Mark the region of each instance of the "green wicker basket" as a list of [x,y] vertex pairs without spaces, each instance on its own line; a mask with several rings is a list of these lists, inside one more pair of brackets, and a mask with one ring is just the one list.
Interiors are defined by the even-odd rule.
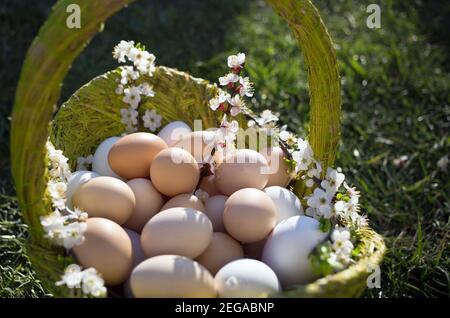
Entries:
[[[120,120],[121,101],[114,92],[118,72],[112,71],[95,78],[76,92],[61,108],[53,119],[54,106],[60,95],[60,86],[71,64],[89,41],[101,28],[105,20],[133,0],[59,0],[27,53],[16,93],[16,98],[12,116],[11,143],[11,162],[18,197],[24,220],[29,225],[30,235],[27,246],[27,253],[43,284],[56,296],[71,296],[67,289],[54,286],[64,271],[65,266],[73,262],[62,250],[54,247],[44,236],[39,218],[52,210],[46,195],[46,141],[49,136],[56,147],[62,149],[73,165],[77,157],[91,154],[104,138],[124,133],[124,127]],[[314,5],[308,0],[267,0],[276,13],[286,20],[298,41],[306,64],[310,93],[310,125],[309,140],[316,158],[326,166],[333,164],[340,135],[340,107],[341,103],[340,80],[335,53],[331,39]],[[206,81],[170,68],[158,67],[153,77],[147,79],[154,87],[156,96],[140,104],[140,112],[155,108],[163,117],[163,123],[179,119],[191,124],[194,119],[202,118],[205,127],[217,126],[219,118],[207,106],[207,102],[215,93],[217,88]],[[317,280],[310,284],[296,287],[280,295],[290,297],[359,297],[365,289],[370,267],[381,263],[385,250],[383,239],[369,227],[359,229],[362,240],[361,257],[357,263],[340,272]],[[82,11],[83,25],[79,30],[66,28],[67,5],[77,3]],[[299,184],[293,186],[298,194],[301,190]]]

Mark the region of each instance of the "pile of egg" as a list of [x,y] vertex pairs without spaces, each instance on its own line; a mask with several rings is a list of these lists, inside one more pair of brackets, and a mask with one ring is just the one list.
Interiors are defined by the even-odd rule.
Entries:
[[[215,175],[200,180],[200,167],[207,144],[207,131],[192,132],[185,123],[177,121],[169,124],[156,135],[143,132],[105,139],[98,147],[95,153],[91,171],[77,171],[70,178],[67,192],[68,206],[86,211],[89,216],[84,242],[73,248],[73,254],[80,266],[97,268],[108,287],[122,288],[126,297],[257,297],[276,293],[291,285],[307,283],[315,278],[308,259],[308,254],[327,235],[319,230],[319,224],[315,219],[305,216],[299,199],[285,187],[290,180],[281,149],[275,148],[260,153],[250,149],[238,149],[233,156],[254,160],[225,160],[217,167]],[[210,195],[204,203],[193,194],[200,181],[200,188]],[[270,170],[274,158],[278,160],[279,167]],[[261,173],[265,167],[271,173]]]

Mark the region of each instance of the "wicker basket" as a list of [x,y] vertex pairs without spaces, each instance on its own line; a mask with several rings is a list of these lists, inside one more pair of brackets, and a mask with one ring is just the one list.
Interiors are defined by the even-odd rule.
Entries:
[[[46,159],[45,144],[49,135],[57,148],[62,149],[73,165],[78,156],[90,154],[103,139],[120,134],[125,130],[120,121],[119,109],[123,106],[114,91],[118,72],[112,71],[98,77],[79,89],[61,108],[53,120],[53,110],[60,94],[60,86],[70,66],[89,40],[96,34],[105,20],[133,0],[59,0],[27,53],[17,90],[12,119],[11,142],[11,160],[16,189],[23,216],[30,229],[30,236],[27,246],[27,253],[44,285],[56,296],[69,296],[67,289],[56,287],[54,282],[60,279],[66,265],[74,261],[44,238],[39,218],[52,210],[45,193],[46,183]],[[329,35],[314,5],[308,0],[268,0],[275,12],[287,21],[299,43],[307,68],[310,93],[310,129],[309,140],[317,159],[327,166],[332,166],[340,134],[340,81],[334,49]],[[139,110],[156,109],[163,117],[163,123],[180,119],[191,125],[194,119],[201,118],[205,127],[217,126],[219,118],[207,108],[207,102],[214,94],[217,88],[206,81],[176,70],[159,66],[153,78],[148,79],[154,86],[157,95],[141,104]],[[358,262],[347,269],[303,286],[298,286],[280,295],[291,297],[358,297],[365,289],[370,266],[381,264],[385,248],[382,238],[370,228],[362,228],[359,233],[362,238],[362,256]],[[83,14],[83,27],[79,29],[69,29],[65,27],[67,5],[77,2]],[[303,191],[298,183],[294,188],[297,193]]]

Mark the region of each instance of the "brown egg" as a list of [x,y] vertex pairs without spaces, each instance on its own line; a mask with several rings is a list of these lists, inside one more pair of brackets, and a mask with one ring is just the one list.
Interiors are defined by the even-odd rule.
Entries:
[[109,164],[112,170],[120,176],[126,179],[143,178],[148,178],[150,166],[155,156],[162,150],[167,148],[166,143],[159,137],[153,134],[144,132],[139,132],[127,135],[115,142],[110,151],[108,157]]
[[133,295],[138,298],[209,298],[216,297],[216,291],[213,277],[202,265],[185,257],[177,255],[162,255],[147,259],[136,267],[132,272],[130,282]]
[[117,285],[124,282],[128,277],[132,269],[133,261],[132,243],[126,232],[117,224],[105,218],[89,218],[87,221],[87,229],[84,235],[86,240],[81,244],[73,247],[73,251],[79,264],[85,268],[93,267],[101,273],[106,285],[111,286]]
[[208,247],[196,260],[198,262],[208,269],[211,274],[215,275],[219,269],[223,267],[226,264],[234,260],[239,259],[244,257],[244,253],[241,244],[225,233],[215,232],[212,237],[211,243]]
[[198,165],[190,153],[180,148],[167,148],[159,153],[154,159],[150,169],[150,174],[153,185],[163,194],[171,197],[183,193],[188,193],[193,192],[199,181],[199,170]]
[[256,242],[265,238],[275,226],[276,222],[276,209],[274,203],[266,193],[258,189],[246,188],[236,192],[229,197],[225,203],[224,216],[224,224],[226,229],[229,234],[242,243],[247,243]]
[[291,179],[289,172],[289,168],[284,159],[285,155],[283,150],[279,147],[274,147],[272,148],[263,148],[260,152],[266,159],[269,165],[269,179],[266,187],[273,186],[279,186],[286,187]]
[[209,158],[214,147],[213,140],[214,132],[208,131],[195,131],[190,134],[183,135],[180,141],[176,143],[174,147],[182,148],[187,151],[194,156],[195,160],[200,163],[208,161],[208,157]]
[[150,180],[142,178],[137,178],[126,182],[133,192],[136,200],[136,204],[134,209],[129,219],[125,222],[124,226],[133,230],[140,233],[142,229],[149,219],[154,215],[159,212],[161,208],[164,203],[164,198],[156,189],[152,184]]
[[213,175],[209,176],[206,176],[202,178],[199,188],[204,191],[210,196],[220,195],[221,193],[217,187],[215,183],[215,176]]
[[209,219],[204,213],[188,208],[172,208],[163,211],[154,216],[144,227],[141,234],[141,244],[145,254],[148,257],[165,254],[173,254],[185,256],[193,259],[200,255],[207,247],[211,241],[212,233],[212,225]]
[[140,235],[136,232],[127,228],[123,228],[129,237],[131,241],[132,245],[132,252],[133,268],[143,261],[147,258],[143,252],[140,240]]
[[210,220],[213,226],[213,232],[226,232],[223,222],[223,215],[224,211],[225,203],[228,197],[223,195],[217,195],[211,197],[206,200],[205,205],[206,213]]
[[233,155],[227,156],[225,160],[217,169],[215,177],[215,181],[218,188],[222,193],[228,196],[241,189],[246,188],[250,188],[263,189],[266,185],[269,179],[268,170],[268,164],[266,159],[259,153],[253,150],[247,149],[237,149]]
[[86,211],[90,217],[101,217],[109,219],[119,224],[120,225],[126,222],[131,215],[136,205],[136,200],[133,192],[127,184],[116,178],[105,176],[101,176],[92,179],[78,187],[72,198],[72,205]]
[[161,207],[161,211],[166,210],[172,208],[179,207],[190,208],[198,211],[205,212],[205,207],[202,201],[196,197],[196,196],[189,193],[183,193],[185,194],[180,194],[172,198],[164,204],[162,208]]
[[245,257],[248,258],[259,260],[261,260],[262,254],[266,241],[267,241],[267,237],[262,240],[256,242],[243,244],[243,248]]

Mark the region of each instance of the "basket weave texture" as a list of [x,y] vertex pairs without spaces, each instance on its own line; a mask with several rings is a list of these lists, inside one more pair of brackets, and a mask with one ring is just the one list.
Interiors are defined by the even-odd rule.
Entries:
[[[50,213],[51,207],[45,192],[46,182],[46,168],[45,143],[49,135],[57,148],[62,149],[73,165],[77,157],[91,154],[99,143],[107,137],[118,135],[124,132],[124,126],[120,121],[119,109],[124,105],[114,91],[118,74],[116,70],[97,77],[74,93],[68,101],[63,104],[53,120],[53,108],[60,94],[60,85],[72,62],[98,30],[103,21],[127,4],[131,0],[60,0],[27,53],[17,90],[12,119],[11,146],[12,167],[18,197],[25,222],[29,225],[30,237],[27,247],[27,253],[44,285],[56,296],[70,296],[66,288],[55,287],[54,282],[60,279],[65,266],[73,262],[72,258],[63,255],[63,251],[53,246],[44,238],[38,217]],[[331,39],[314,5],[308,0],[268,0],[276,13],[286,20],[297,38],[305,60],[310,91],[310,127],[309,140],[317,159],[327,166],[332,166],[340,134],[340,82],[335,53]],[[217,88],[206,81],[170,68],[158,67],[153,78],[145,79],[154,85],[155,97],[143,100],[139,108],[140,116],[146,109],[155,109],[163,118],[163,124],[175,120],[183,120],[192,126],[194,119],[202,119],[204,128],[217,127],[220,118],[207,107],[207,102],[215,93]],[[381,263],[385,250],[383,239],[369,227],[360,229],[362,258],[347,269],[303,286],[298,286],[277,296],[290,297],[359,297],[366,287],[366,281],[372,267]],[[65,24],[65,8],[72,3],[77,3],[85,14],[83,18],[84,28],[74,31],[60,26]],[[300,184],[294,184],[294,191],[301,196],[304,190]]]

